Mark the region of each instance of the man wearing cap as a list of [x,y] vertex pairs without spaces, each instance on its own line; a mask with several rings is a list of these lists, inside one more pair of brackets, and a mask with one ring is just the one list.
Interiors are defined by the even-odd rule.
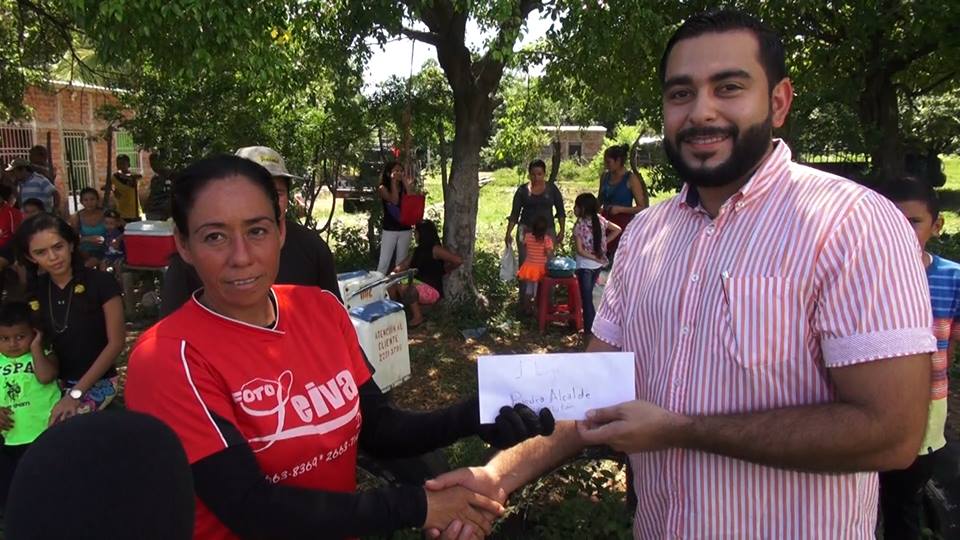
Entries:
[[33,170],[29,161],[19,158],[12,161],[5,170],[12,172],[14,178],[19,187],[19,199],[20,204],[29,199],[35,198],[43,202],[45,211],[53,213],[56,209],[60,209],[61,199],[60,194],[49,179]]
[[[333,256],[329,248],[316,232],[292,220],[287,220],[285,241],[280,254],[279,271],[275,282],[279,284],[290,284],[320,287],[334,294],[339,299],[339,290]],[[174,253],[164,276],[160,309],[161,317],[167,316],[185,303],[193,292],[203,286],[194,270]],[[278,194],[282,216],[285,220],[292,181],[300,178],[289,173],[280,154],[267,146],[243,147],[235,155],[254,161],[267,169],[273,178]]]

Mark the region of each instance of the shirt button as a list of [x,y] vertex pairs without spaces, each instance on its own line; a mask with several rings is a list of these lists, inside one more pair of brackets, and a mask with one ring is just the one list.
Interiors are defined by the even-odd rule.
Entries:
[[689,334],[690,330],[688,326],[684,326],[681,328],[681,332],[684,336],[685,335]]
[[741,202],[737,202],[734,207],[738,210],[743,209],[741,208],[745,205],[744,204],[741,200]]
[[674,388],[680,388],[682,385],[682,381],[679,379],[675,379],[673,383]]
[[698,274],[693,274],[690,279],[691,281],[691,282],[695,283],[699,281],[699,277]]
[[723,279],[728,279],[730,278],[730,274],[729,271],[725,270],[721,272],[721,275]]
[[715,232],[715,225],[711,225],[706,228],[705,232],[707,236],[712,236]]

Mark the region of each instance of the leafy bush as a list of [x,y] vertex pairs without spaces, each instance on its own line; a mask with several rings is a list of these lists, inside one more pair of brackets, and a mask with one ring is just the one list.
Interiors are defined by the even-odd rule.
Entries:
[[370,268],[376,262],[371,260],[369,243],[366,228],[359,226],[339,225],[331,229],[331,238],[330,247],[334,255],[337,272],[346,272]]
[[960,262],[960,233],[941,233],[940,237],[932,239],[927,245],[927,250],[944,258]]

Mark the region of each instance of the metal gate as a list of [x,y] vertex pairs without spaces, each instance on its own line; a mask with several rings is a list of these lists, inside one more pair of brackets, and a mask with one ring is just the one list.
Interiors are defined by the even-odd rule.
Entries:
[[8,163],[14,159],[29,159],[29,150],[34,144],[34,131],[32,127],[26,127],[14,125],[2,125],[0,128],[0,166],[5,167]]
[[93,186],[93,175],[90,160],[90,142],[85,131],[63,131],[64,153],[64,162],[70,170],[63,180],[72,182],[69,188],[71,194],[84,188]]

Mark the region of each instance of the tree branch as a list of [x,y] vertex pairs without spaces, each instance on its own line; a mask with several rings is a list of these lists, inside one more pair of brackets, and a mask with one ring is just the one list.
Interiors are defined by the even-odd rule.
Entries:
[[505,62],[502,58],[494,59],[494,54],[506,47],[512,48],[527,17],[533,10],[541,6],[540,0],[521,0],[514,13],[519,18],[513,18],[503,23],[498,33],[489,46],[485,54],[476,64],[475,77],[477,85],[486,92],[496,86],[502,74]]
[[404,27],[399,30],[402,34],[411,39],[436,46],[440,38],[436,33],[419,31]]
[[928,93],[945,83],[950,81],[957,76],[960,71],[955,70],[948,73],[924,88],[909,93],[909,97],[918,97]]

